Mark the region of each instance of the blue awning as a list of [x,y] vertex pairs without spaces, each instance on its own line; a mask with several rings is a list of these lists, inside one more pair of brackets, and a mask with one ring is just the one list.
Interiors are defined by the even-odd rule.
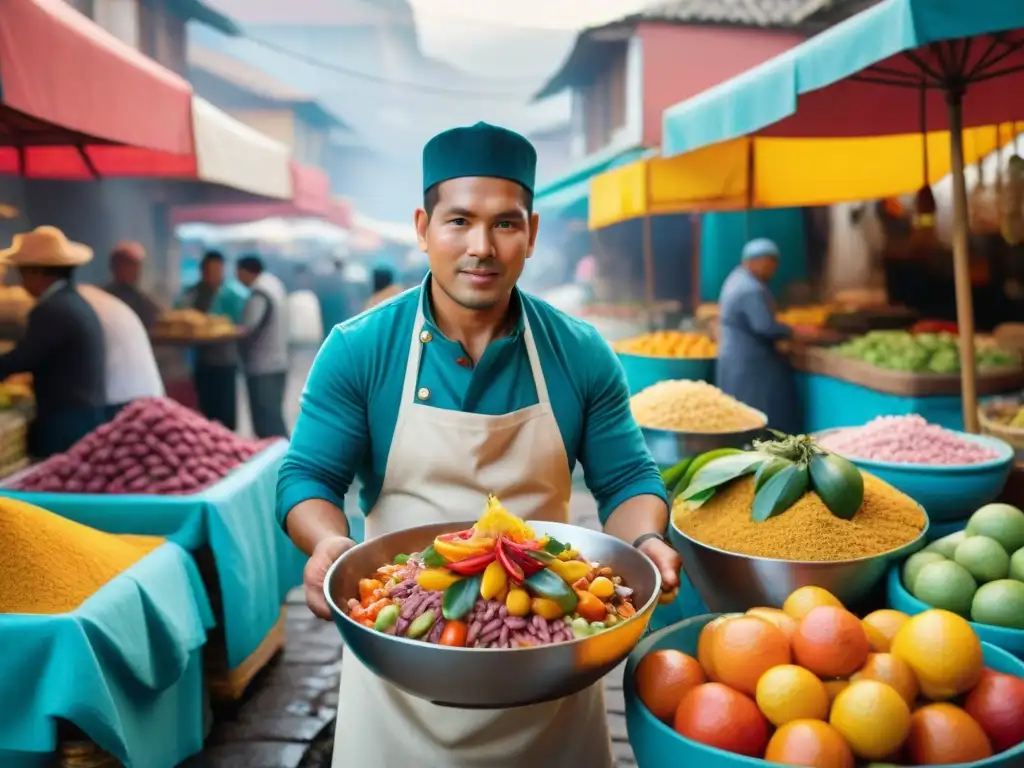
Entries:
[[534,202],[534,208],[543,215],[565,218],[587,218],[590,189],[590,181],[593,177],[610,169],[630,163],[654,151],[639,146],[624,150],[618,149],[604,151],[596,153],[557,180],[547,183],[536,191]]

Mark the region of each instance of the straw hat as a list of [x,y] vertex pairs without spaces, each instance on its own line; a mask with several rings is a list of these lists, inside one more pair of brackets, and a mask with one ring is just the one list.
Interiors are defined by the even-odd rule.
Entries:
[[18,267],[76,267],[87,263],[93,259],[93,250],[84,244],[69,241],[62,231],[55,227],[41,226],[30,232],[15,235],[10,248],[0,251],[0,259],[7,265]]

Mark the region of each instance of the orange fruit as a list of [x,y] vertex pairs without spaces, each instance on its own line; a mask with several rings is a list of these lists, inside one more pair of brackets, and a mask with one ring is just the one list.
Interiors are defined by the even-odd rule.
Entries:
[[978,761],[993,756],[992,747],[981,726],[963,710],[949,703],[935,703],[920,708],[911,715],[911,725],[906,747],[906,752],[910,762],[915,765],[945,765]]
[[897,632],[910,618],[907,614],[891,609],[881,609],[868,614],[862,620],[872,651],[876,653],[886,653],[890,650],[891,642]]
[[823,681],[823,683],[829,696],[830,705],[832,703],[841,691],[846,689],[850,683],[850,679],[832,679]]
[[897,633],[893,640],[890,652],[908,663],[917,677],[923,697],[933,701],[941,701],[951,699],[972,689],[979,681],[983,667],[981,644],[970,625],[964,618],[946,610],[932,609],[911,617]]
[[824,684],[812,673],[804,668],[793,665],[781,665],[770,669],[761,676],[756,687],[756,702],[761,711],[773,725],[778,727],[795,720],[823,720],[827,718],[829,709],[829,696]]
[[861,680],[852,683],[835,698],[829,717],[829,723],[842,735],[856,756],[865,760],[884,760],[898,750],[909,732],[911,715],[909,707],[897,691],[889,685],[873,680]]
[[798,663],[821,677],[831,678],[848,676],[860,669],[866,661],[870,648],[866,633],[858,618],[845,609],[831,606],[822,606],[813,609],[801,620],[793,639],[793,653]]
[[758,607],[748,610],[746,615],[753,616],[764,619],[772,623],[780,629],[791,640],[797,628],[797,621],[779,609],[773,608]]
[[711,639],[717,628],[726,621],[743,614],[724,614],[707,623],[702,629],[698,638],[697,653],[697,658],[703,669],[709,681],[719,681],[714,669],[712,655],[712,646]]
[[703,744],[750,757],[761,757],[768,741],[769,725],[752,699],[720,683],[706,683],[690,690],[681,701],[674,718],[674,729],[683,736]]
[[711,655],[715,672],[721,682],[749,696],[754,696],[760,676],[774,666],[789,664],[791,660],[790,644],[782,630],[766,620],[751,616],[740,616],[723,621],[711,634]]
[[851,677],[851,681],[863,679],[875,680],[893,686],[911,708],[916,701],[919,691],[918,681],[913,670],[907,662],[889,653],[869,653],[868,659],[863,668]]
[[671,722],[677,708],[684,695],[693,687],[707,682],[703,669],[697,660],[677,650],[658,650],[644,656],[636,668],[634,680],[638,697],[654,716],[665,722]]
[[780,727],[770,739],[763,759],[768,762],[796,766],[809,766],[813,768],[854,768],[854,758],[849,746],[840,734],[830,725],[819,720],[794,720]]
[[797,620],[801,620],[814,608],[822,606],[843,607],[842,603],[833,595],[823,588],[815,586],[805,586],[799,588],[790,594],[783,604],[783,612]]
[[983,673],[981,680],[967,696],[964,705],[964,710],[978,722],[988,737],[995,752],[1002,752],[1024,741],[1024,679],[1002,674],[986,669]]

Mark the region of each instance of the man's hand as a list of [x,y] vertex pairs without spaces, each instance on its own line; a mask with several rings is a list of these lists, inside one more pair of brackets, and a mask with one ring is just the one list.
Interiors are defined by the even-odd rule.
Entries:
[[674,598],[679,586],[679,572],[682,566],[681,556],[673,549],[665,543],[655,538],[651,538],[645,541],[639,546],[639,550],[652,560],[662,576],[662,603],[671,602]]
[[319,618],[329,621],[332,617],[330,610],[325,598],[323,588],[326,575],[329,569],[340,556],[349,549],[355,546],[355,542],[349,538],[341,536],[333,536],[321,540],[314,549],[304,569],[303,586],[308,607]]

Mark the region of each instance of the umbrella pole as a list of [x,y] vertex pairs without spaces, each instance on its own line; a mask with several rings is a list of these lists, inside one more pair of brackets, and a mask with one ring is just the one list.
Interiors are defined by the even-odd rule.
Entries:
[[970,276],[968,233],[968,207],[966,185],[964,177],[962,95],[958,93],[948,93],[948,116],[950,136],[950,151],[953,200],[953,223],[952,238],[957,318],[959,333],[959,349],[961,368],[963,421],[967,432],[978,433],[979,429],[977,410],[976,369],[974,338],[974,320],[972,290]]
[[642,244],[645,286],[645,293],[647,308],[647,318],[650,331],[656,330],[654,313],[655,295],[655,273],[653,259],[651,222],[649,215],[645,215],[642,220]]

